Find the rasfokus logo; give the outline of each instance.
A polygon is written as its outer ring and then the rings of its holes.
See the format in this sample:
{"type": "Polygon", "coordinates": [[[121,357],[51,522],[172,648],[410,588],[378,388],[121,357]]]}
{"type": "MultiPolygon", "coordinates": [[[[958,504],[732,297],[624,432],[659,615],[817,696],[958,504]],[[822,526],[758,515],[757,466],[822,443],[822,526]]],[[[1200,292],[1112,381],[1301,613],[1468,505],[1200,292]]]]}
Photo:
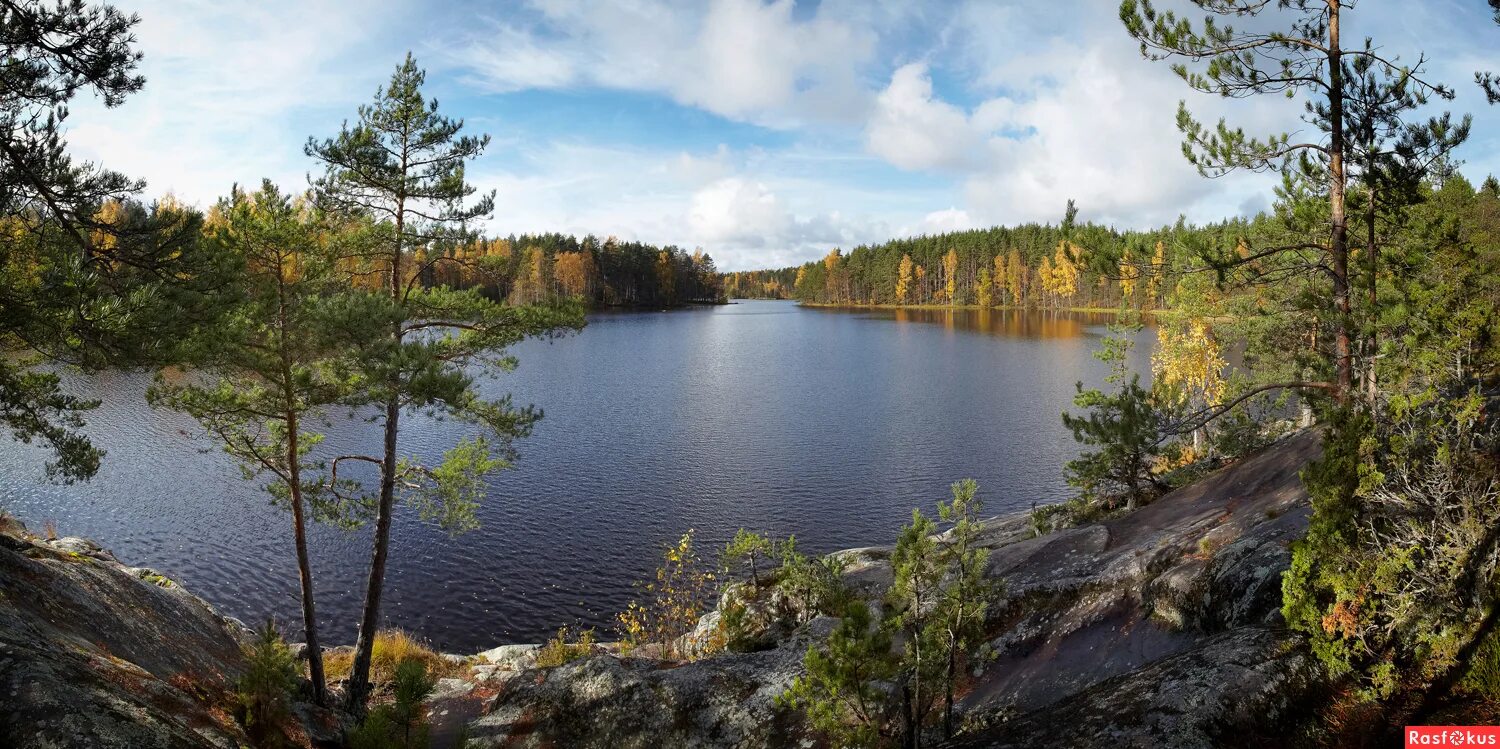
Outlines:
{"type": "Polygon", "coordinates": [[[1484,726],[1409,726],[1404,729],[1406,749],[1417,747],[1482,747],[1491,746],[1500,747],[1500,727],[1484,726]]]}

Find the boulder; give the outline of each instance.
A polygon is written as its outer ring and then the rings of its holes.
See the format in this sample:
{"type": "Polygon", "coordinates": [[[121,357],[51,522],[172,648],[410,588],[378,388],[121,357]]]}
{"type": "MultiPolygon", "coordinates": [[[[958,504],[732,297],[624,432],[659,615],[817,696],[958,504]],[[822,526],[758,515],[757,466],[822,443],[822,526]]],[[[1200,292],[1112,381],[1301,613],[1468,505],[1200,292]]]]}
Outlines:
{"type": "Polygon", "coordinates": [[[478,654],[476,658],[483,663],[495,666],[502,670],[517,670],[529,668],[535,665],[537,655],[542,646],[534,644],[521,644],[500,646],[478,654]]]}

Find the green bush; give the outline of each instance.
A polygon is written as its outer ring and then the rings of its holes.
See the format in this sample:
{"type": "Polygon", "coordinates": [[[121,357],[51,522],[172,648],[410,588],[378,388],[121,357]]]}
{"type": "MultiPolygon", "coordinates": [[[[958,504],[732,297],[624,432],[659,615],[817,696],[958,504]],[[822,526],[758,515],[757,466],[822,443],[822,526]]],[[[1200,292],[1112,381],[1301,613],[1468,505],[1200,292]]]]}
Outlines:
{"type": "Polygon", "coordinates": [[[428,727],[424,719],[423,704],[430,695],[436,682],[428,674],[426,664],[420,659],[410,658],[397,664],[392,682],[394,702],[376,705],[348,737],[350,749],[426,749],[429,745],[428,727]]]}
{"type": "Polygon", "coordinates": [[[781,563],[777,585],[799,608],[799,615],[806,621],[819,614],[838,615],[852,598],[842,578],[848,565],[848,560],[839,555],[811,558],[798,552],[794,535],[776,546],[781,563]]]}
{"type": "Polygon", "coordinates": [[[570,642],[570,627],[565,626],[558,629],[556,635],[539,649],[536,659],[536,666],[543,668],[557,667],[584,658],[592,653],[595,642],[595,631],[591,628],[579,632],[576,641],[570,642]]]}
{"type": "Polygon", "coordinates": [[[257,630],[255,640],[245,648],[246,671],[237,684],[237,697],[240,719],[253,736],[268,736],[288,715],[291,695],[297,687],[302,672],[299,664],[272,621],[268,620],[263,628],[257,630]]]}
{"type": "Polygon", "coordinates": [[[1490,699],[1500,699],[1500,636],[1491,636],[1479,649],[1461,683],[1463,689],[1490,699]]]}

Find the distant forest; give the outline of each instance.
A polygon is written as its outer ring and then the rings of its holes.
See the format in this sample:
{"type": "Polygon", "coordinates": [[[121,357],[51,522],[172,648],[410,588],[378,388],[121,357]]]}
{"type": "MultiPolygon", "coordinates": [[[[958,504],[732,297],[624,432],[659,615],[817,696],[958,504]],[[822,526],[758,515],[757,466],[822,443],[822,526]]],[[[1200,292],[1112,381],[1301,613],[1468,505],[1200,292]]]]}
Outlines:
{"type": "Polygon", "coordinates": [[[1200,248],[1236,246],[1239,237],[1250,236],[1265,218],[1239,219],[1203,226],[1191,226],[1180,220],[1176,225],[1148,231],[1123,231],[1092,224],[1074,225],[1071,206],[1062,224],[1025,224],[897,239],[878,245],[857,247],[846,253],[836,249],[820,260],[786,268],[729,273],[724,276],[724,292],[732,298],[796,299],[807,303],[841,305],[924,305],[1064,307],[1157,309],[1166,306],[1182,268],[1191,265],[1200,248]]]}
{"type": "Polygon", "coordinates": [[[579,297],[592,307],[674,307],[691,303],[712,303],[724,299],[721,277],[711,257],[699,250],[690,253],[675,246],[660,247],[636,242],[622,242],[612,237],[601,240],[593,235],[578,237],[556,233],[480,239],[444,249],[444,258],[456,262],[432,262],[430,258],[418,257],[422,285],[480,290],[486,297],[515,304],[531,304],[558,297],[579,297]]]}

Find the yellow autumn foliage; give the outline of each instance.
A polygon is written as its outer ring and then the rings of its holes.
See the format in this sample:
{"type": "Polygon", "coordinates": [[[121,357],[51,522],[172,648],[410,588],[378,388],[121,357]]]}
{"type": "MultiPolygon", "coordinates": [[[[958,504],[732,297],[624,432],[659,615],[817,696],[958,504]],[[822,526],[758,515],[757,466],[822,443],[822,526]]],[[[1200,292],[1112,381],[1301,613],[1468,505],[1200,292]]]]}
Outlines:
{"type": "Polygon", "coordinates": [[[1207,406],[1215,406],[1223,401],[1225,386],[1223,371],[1227,365],[1222,355],[1222,349],[1206,322],[1195,318],[1182,326],[1163,325],[1158,331],[1158,345],[1152,357],[1153,371],[1157,383],[1167,388],[1181,402],[1197,399],[1207,406]]]}

